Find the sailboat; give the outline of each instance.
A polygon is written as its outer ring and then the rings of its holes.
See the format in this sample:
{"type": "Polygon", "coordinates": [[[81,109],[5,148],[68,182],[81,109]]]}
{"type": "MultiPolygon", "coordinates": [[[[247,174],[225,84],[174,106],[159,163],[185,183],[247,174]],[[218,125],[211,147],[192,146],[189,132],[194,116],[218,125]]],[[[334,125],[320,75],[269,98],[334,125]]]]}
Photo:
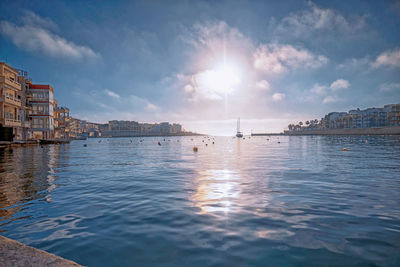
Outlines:
{"type": "Polygon", "coordinates": [[[237,130],[236,137],[241,138],[243,137],[243,135],[241,131],[240,130],[240,118],[238,118],[237,125],[237,130]]]}

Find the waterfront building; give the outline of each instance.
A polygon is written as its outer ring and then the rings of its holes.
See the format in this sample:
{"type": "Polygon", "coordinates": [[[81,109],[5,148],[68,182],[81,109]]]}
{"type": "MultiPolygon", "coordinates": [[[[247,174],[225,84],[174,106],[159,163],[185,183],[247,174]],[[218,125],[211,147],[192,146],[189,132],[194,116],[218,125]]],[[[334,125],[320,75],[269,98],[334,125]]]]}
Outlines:
{"type": "Polygon", "coordinates": [[[68,139],[69,137],[69,131],[70,129],[69,124],[70,120],[69,109],[66,107],[59,107],[57,101],[55,101],[54,118],[54,138],[59,139],[68,139]]]}
{"type": "Polygon", "coordinates": [[[163,134],[167,134],[171,133],[171,124],[170,126],[169,122],[161,122],[160,125],[160,133],[163,134]]]}
{"type": "Polygon", "coordinates": [[[139,123],[135,121],[124,121],[112,120],[114,121],[109,121],[109,131],[112,137],[113,136],[117,137],[130,136],[136,136],[140,134],[140,130],[139,123]]]}
{"type": "Polygon", "coordinates": [[[31,117],[32,123],[31,125],[34,139],[50,139],[54,138],[54,91],[53,87],[49,85],[39,84],[35,84],[29,83],[29,88],[30,98],[29,102],[31,107],[29,116],[31,117]]]}
{"type": "Polygon", "coordinates": [[[31,119],[29,115],[30,111],[31,111],[30,100],[31,96],[29,90],[29,86],[32,82],[30,78],[29,79],[28,74],[26,71],[20,70],[19,69],[18,80],[18,81],[21,85],[21,99],[22,107],[20,111],[20,115],[22,130],[23,140],[31,140],[33,139],[33,135],[31,127],[31,119]]]}
{"type": "Polygon", "coordinates": [[[297,131],[321,129],[343,129],[366,128],[375,128],[395,126],[400,126],[400,104],[390,104],[379,108],[372,107],[363,110],[357,109],[350,110],[349,112],[332,112],[324,116],[319,123],[315,120],[311,120],[315,123],[310,123],[305,126],[289,124],[289,131],[297,131]]]}
{"type": "Polygon", "coordinates": [[[23,92],[21,89],[21,85],[18,81],[18,71],[7,64],[3,62],[0,62],[0,121],[1,125],[0,134],[0,139],[9,141],[16,140],[23,140],[23,132],[21,118],[21,114],[23,109],[23,105],[21,100],[23,92]]]}
{"type": "Polygon", "coordinates": [[[161,132],[161,128],[160,124],[155,123],[155,124],[152,125],[151,129],[151,133],[154,134],[160,134],[161,132]]]}
{"type": "Polygon", "coordinates": [[[171,132],[171,133],[176,134],[181,133],[182,131],[182,126],[179,124],[174,123],[173,125],[172,123],[171,132]]]}
{"type": "Polygon", "coordinates": [[[388,123],[390,126],[400,126],[400,104],[388,104],[390,105],[386,105],[383,107],[387,109],[387,113],[388,123]]]}
{"type": "Polygon", "coordinates": [[[139,124],[140,126],[140,132],[143,136],[144,135],[151,133],[152,131],[153,124],[149,123],[141,123],[139,124]]]}

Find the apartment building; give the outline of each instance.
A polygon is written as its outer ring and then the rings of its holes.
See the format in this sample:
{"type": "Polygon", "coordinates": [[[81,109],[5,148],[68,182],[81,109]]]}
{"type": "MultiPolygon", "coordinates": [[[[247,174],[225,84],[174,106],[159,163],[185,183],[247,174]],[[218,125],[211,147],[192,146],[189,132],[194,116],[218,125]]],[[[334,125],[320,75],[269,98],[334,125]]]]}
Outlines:
{"type": "Polygon", "coordinates": [[[54,89],[50,85],[36,84],[29,83],[30,105],[30,111],[29,115],[31,119],[31,127],[34,139],[50,139],[54,138],[54,89]]]}
{"type": "Polygon", "coordinates": [[[18,71],[7,64],[3,62],[0,62],[0,125],[1,123],[0,138],[2,140],[11,141],[22,140],[24,139],[23,130],[23,126],[21,119],[23,107],[22,98],[23,92],[21,89],[21,85],[18,81],[18,71]]]}
{"type": "Polygon", "coordinates": [[[54,116],[54,138],[59,139],[68,139],[69,137],[69,131],[70,129],[69,124],[70,120],[69,109],[66,107],[59,107],[57,101],[55,101],[54,116]]]}

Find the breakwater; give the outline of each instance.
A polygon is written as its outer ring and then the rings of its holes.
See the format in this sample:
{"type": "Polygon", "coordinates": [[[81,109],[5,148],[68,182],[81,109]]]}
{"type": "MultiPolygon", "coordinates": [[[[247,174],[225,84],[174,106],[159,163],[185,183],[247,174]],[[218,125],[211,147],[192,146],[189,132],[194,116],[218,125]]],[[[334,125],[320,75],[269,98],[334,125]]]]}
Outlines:
{"type": "Polygon", "coordinates": [[[390,127],[368,128],[363,128],[341,129],[322,129],[310,130],[288,131],[284,131],[284,135],[400,135],[400,126],[392,126],[390,127]]]}

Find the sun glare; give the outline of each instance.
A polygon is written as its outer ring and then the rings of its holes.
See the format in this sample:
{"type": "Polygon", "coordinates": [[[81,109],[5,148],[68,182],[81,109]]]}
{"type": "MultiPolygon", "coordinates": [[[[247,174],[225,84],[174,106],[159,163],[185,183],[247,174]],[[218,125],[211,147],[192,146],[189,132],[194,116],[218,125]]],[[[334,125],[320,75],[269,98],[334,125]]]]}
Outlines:
{"type": "Polygon", "coordinates": [[[222,96],[231,93],[236,90],[241,81],[240,77],[240,73],[238,69],[235,65],[231,64],[223,64],[217,67],[210,70],[204,71],[197,81],[200,86],[207,89],[210,93],[215,94],[222,96]]]}

